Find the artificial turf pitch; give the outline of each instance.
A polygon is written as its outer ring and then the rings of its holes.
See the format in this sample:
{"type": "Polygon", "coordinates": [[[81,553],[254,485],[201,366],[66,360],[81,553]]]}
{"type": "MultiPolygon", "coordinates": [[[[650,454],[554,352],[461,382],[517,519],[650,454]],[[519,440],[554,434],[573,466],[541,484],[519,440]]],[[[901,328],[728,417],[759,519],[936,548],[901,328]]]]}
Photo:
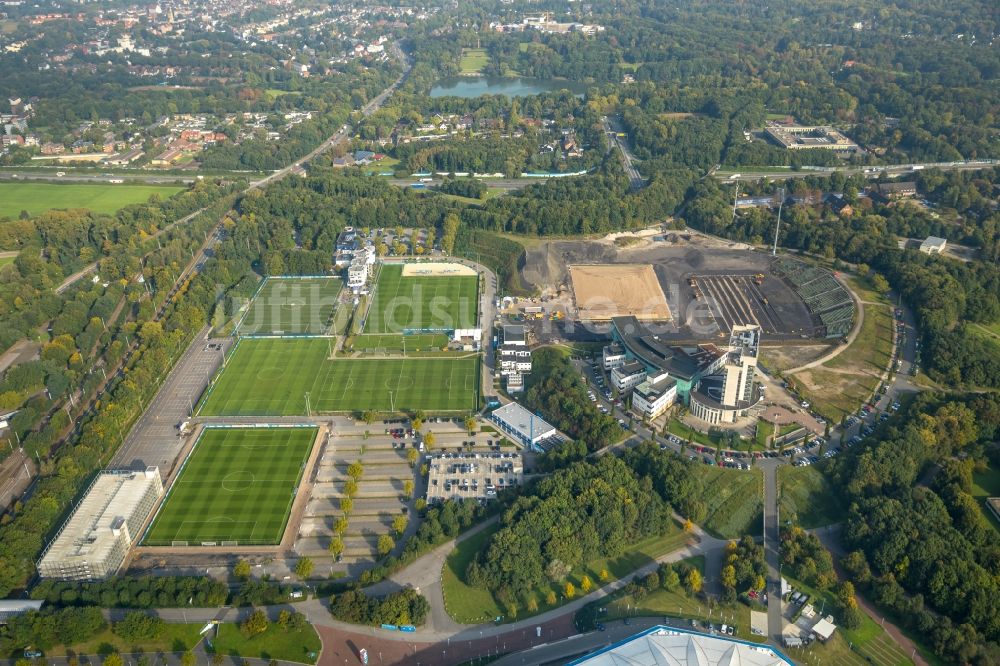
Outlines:
{"type": "Polygon", "coordinates": [[[179,541],[194,545],[210,542],[235,541],[240,545],[276,544],[280,542],[303,470],[318,432],[315,428],[220,429],[213,428],[204,430],[181,470],[144,540],[145,545],[170,546],[179,541]]]}
{"type": "Polygon", "coordinates": [[[362,333],[369,334],[402,333],[407,330],[448,330],[474,328],[477,322],[479,276],[402,276],[403,264],[382,264],[372,301],[362,333]]]}
{"type": "Polygon", "coordinates": [[[239,326],[239,335],[265,335],[298,334],[323,335],[328,333],[333,312],[343,285],[342,280],[332,277],[268,277],[254,299],[239,326]]]}
{"type": "Polygon", "coordinates": [[[275,416],[307,414],[306,393],[309,394],[309,413],[322,413],[374,410],[386,412],[420,410],[436,412],[472,411],[478,408],[480,387],[480,358],[478,354],[440,356],[429,358],[329,358],[329,340],[317,338],[291,339],[243,338],[201,404],[199,413],[204,416],[275,416]]]}

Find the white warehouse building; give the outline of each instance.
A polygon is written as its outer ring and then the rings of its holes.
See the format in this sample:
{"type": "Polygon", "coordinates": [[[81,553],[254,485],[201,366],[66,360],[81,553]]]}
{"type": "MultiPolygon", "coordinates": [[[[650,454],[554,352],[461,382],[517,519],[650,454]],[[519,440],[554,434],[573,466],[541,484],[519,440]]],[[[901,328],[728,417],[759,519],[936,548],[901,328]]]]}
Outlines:
{"type": "Polygon", "coordinates": [[[38,564],[38,572],[41,577],[65,580],[96,580],[109,577],[118,571],[164,492],[158,467],[148,467],[145,471],[125,470],[105,471],[100,473],[44,552],[38,564]]]}

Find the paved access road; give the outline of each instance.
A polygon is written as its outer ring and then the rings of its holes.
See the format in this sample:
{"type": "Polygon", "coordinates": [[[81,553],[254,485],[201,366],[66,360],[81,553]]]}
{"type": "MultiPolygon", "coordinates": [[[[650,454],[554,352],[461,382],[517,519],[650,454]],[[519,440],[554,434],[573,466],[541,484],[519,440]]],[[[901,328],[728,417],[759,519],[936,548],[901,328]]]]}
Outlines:
{"type": "Polygon", "coordinates": [[[189,417],[206,386],[221,364],[223,355],[233,342],[231,338],[208,339],[210,327],[206,326],[197,335],[194,341],[179,359],[148,407],[133,427],[111,462],[111,467],[141,469],[151,465],[159,466],[162,477],[166,480],[188,439],[181,435],[178,426],[189,417]]]}

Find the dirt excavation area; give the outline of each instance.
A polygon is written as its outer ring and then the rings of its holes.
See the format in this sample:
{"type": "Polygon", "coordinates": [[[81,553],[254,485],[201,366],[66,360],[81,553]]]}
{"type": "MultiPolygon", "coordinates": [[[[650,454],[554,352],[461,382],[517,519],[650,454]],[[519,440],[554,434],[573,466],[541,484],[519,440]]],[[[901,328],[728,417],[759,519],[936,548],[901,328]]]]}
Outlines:
{"type": "Polygon", "coordinates": [[[703,339],[724,338],[734,323],[760,324],[768,343],[780,342],[809,346],[822,343],[812,337],[817,326],[801,298],[772,269],[772,255],[743,244],[705,236],[693,231],[679,231],[656,228],[634,233],[617,233],[595,239],[538,241],[527,246],[522,278],[534,286],[547,309],[562,310],[578,321],[604,322],[612,316],[644,313],[643,320],[664,322],[660,334],[703,339]]]}
{"type": "Polygon", "coordinates": [[[619,315],[633,315],[642,320],[665,321],[670,319],[670,312],[665,296],[651,264],[599,264],[595,265],[576,265],[569,268],[578,319],[589,321],[605,321],[619,315]]]}

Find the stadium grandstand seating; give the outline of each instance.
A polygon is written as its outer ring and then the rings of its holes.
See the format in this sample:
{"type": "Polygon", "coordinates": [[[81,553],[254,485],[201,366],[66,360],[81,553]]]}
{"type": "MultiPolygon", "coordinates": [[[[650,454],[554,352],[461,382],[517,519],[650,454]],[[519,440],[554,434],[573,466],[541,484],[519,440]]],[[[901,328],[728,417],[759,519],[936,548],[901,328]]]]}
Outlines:
{"type": "Polygon", "coordinates": [[[844,337],[851,329],[854,316],[854,305],[848,290],[827,271],[792,259],[782,258],[774,261],[772,268],[773,272],[782,277],[804,302],[810,312],[823,328],[825,337],[830,338],[844,337]]]}

